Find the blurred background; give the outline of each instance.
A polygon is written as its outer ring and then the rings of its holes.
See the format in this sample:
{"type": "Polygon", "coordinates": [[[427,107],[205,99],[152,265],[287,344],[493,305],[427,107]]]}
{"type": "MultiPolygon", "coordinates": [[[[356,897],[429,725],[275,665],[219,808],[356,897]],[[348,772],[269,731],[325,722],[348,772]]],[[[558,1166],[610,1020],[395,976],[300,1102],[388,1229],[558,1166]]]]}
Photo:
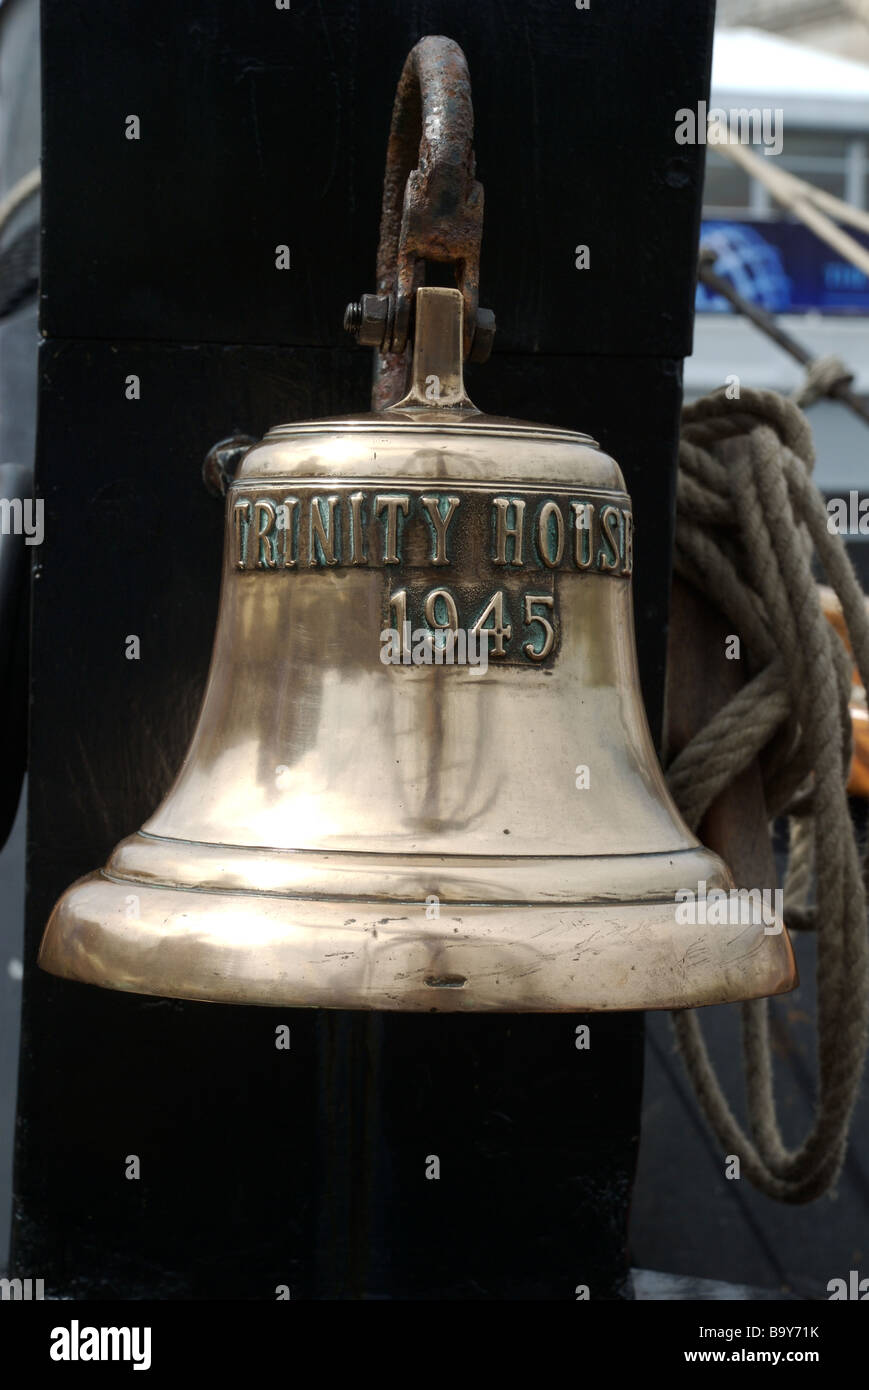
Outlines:
{"type": "MultiPolygon", "coordinates": [[[[705,1127],[673,1046],[669,1018],[648,1016],[644,1121],[631,1227],[631,1262],[635,1269],[747,1287],[774,1297],[824,1298],[828,1280],[869,1262],[869,1105],[864,1094],[838,1195],[803,1209],[784,1209],[753,1192],[746,1182],[725,1181],[721,1153],[705,1127]]],[[[719,0],[709,107],[782,109],[782,153],[761,159],[860,209],[869,209],[869,0],[719,0]]],[[[711,147],[708,151],[701,241],[715,253],[715,270],[746,300],[772,313],[812,357],[837,356],[853,373],[852,388],[869,408],[869,277],[777,203],[764,183],[711,147]]],[[[37,325],[36,308],[39,196],[35,189],[4,213],[0,233],[0,464],[32,467],[35,433],[37,325]]],[[[698,287],[693,356],[684,363],[685,398],[694,400],[737,374],[742,385],[796,393],[804,386],[806,368],[702,283],[698,287]]],[[[0,855],[0,1266],[7,1247],[17,1060],[25,858],[24,794],[10,836],[0,855]]],[[[37,0],[0,0],[0,199],[4,199],[39,163],[39,25],[37,0]]],[[[797,944],[802,985],[772,1006],[781,1107],[790,1139],[796,1142],[811,1121],[815,1037],[813,942],[801,939],[797,944]]],[[[816,482],[826,496],[869,495],[869,425],[838,401],[821,398],[808,407],[817,445],[816,482]]],[[[742,1070],[735,1010],[704,1010],[704,1020],[717,1065],[738,1104],[742,1070]]],[[[642,1276],[637,1279],[638,1297],[681,1297],[702,1287],[642,1276]]],[[[845,538],[865,589],[869,584],[869,534],[845,538]]],[[[852,228],[851,236],[869,248],[869,235],[852,228]]]]}
{"type": "MultiPolygon", "coordinates": [[[[861,210],[869,205],[869,5],[862,0],[718,0],[709,108],[782,110],[783,147],[779,156],[761,156],[761,162],[789,172],[861,210]]],[[[782,317],[789,332],[816,357],[836,355],[853,370],[855,391],[869,393],[869,278],[774,201],[769,189],[710,145],[707,154],[701,241],[718,252],[716,268],[743,297],[782,317]]],[[[722,384],[729,373],[738,373],[744,386],[776,389],[790,395],[802,385],[805,370],[726,303],[701,285],[698,291],[693,354],[684,365],[685,398],[690,401],[722,384]]],[[[816,482],[827,495],[840,495],[869,486],[866,425],[837,403],[823,399],[812,405],[811,418],[818,455],[816,482]]],[[[866,586],[869,536],[853,538],[852,556],[866,586]]],[[[849,235],[869,246],[866,234],[849,227],[849,235]]]]}

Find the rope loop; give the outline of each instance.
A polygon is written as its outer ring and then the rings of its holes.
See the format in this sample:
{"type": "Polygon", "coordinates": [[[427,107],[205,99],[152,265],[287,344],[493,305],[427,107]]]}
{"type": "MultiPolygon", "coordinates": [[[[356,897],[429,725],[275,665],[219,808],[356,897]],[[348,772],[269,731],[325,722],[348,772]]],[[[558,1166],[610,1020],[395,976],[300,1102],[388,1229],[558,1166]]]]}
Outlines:
{"type": "Polygon", "coordinates": [[[869,1039],[869,951],[866,888],[845,792],[851,759],[851,663],[844,646],[823,613],[812,565],[816,560],[840,600],[856,664],[864,685],[869,684],[869,624],[864,597],[839,535],[828,530],[825,504],[811,477],[815,453],[809,423],[794,402],[774,392],[743,389],[737,401],[722,388],[685,408],[679,454],[675,570],[717,605],[742,641],[751,679],[682,750],[667,770],[668,783],[686,821],[695,831],[716,795],[756,758],[760,761],[768,818],[788,813],[790,833],[784,916],[790,930],[816,930],[817,945],[818,1074],[815,1118],[810,1131],[796,1148],[786,1146],[776,1114],[767,1000],[749,1001],[741,1005],[748,1129],[737,1120],[715,1073],[695,1011],[672,1014],[677,1043],[705,1116],[727,1152],[739,1155],[743,1172],[765,1195],[794,1204],[812,1201],[834,1186],[843,1160],[869,1039]]]}

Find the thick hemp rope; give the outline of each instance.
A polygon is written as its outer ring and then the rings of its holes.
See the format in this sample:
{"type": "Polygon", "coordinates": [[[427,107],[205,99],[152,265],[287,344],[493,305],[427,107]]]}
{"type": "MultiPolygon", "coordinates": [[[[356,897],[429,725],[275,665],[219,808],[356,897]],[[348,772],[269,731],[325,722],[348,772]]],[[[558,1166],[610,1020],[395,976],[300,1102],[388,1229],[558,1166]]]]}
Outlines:
{"type": "Polygon", "coordinates": [[[728,399],[723,388],[684,409],[679,455],[675,570],[717,605],[739,636],[750,679],[745,686],[676,757],[666,774],[676,802],[694,831],[721,789],[759,757],[769,820],[788,813],[791,831],[783,913],[788,929],[816,929],[818,1042],[816,1114],[811,1129],[797,1149],[787,1149],[777,1120],[766,999],[741,1005],[749,1132],[739,1123],[720,1087],[694,1010],[672,1014],[678,1045],[705,1116],[728,1154],[739,1155],[742,1173],[767,1196],[796,1204],[814,1200],[834,1185],[842,1165],[866,1052],[869,1026],[869,945],[867,941],[866,890],[845,790],[851,761],[851,659],[823,611],[811,567],[813,553],[839,598],[862,683],[869,686],[869,629],[864,598],[839,535],[828,531],[825,504],[810,477],[815,455],[808,421],[794,403],[773,392],[743,389],[739,400],[728,399]],[[806,906],[813,885],[814,907],[806,906]]]}

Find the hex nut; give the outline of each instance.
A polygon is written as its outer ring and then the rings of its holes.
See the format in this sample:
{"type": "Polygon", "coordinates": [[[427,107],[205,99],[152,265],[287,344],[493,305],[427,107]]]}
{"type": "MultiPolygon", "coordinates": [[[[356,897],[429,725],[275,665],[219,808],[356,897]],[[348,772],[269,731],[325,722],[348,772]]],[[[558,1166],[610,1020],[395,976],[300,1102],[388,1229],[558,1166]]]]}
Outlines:
{"type": "Polygon", "coordinates": [[[380,347],[383,341],[386,329],[389,303],[388,296],[368,294],[364,294],[361,299],[361,318],[357,332],[358,342],[362,345],[372,347],[380,347]]]}

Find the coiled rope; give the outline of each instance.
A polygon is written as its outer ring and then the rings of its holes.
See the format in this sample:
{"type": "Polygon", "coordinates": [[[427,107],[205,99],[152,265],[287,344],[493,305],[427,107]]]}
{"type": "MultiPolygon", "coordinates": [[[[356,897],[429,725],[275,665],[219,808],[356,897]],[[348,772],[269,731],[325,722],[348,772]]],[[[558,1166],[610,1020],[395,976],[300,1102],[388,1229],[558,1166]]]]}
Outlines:
{"type": "Polygon", "coordinates": [[[675,568],[680,576],[711,599],[739,635],[750,678],[742,689],[679,754],[668,769],[668,783],[684,817],[694,831],[722,788],[759,758],[769,820],[786,812],[790,818],[789,864],[784,883],[784,918],[789,929],[816,929],[818,1046],[816,1114],[810,1131],[796,1149],[787,1149],[777,1120],[766,999],[741,1005],[749,1133],[740,1125],[717,1079],[695,1011],[673,1013],[678,1046],[707,1120],[728,1154],[740,1156],[742,1173],[767,1196],[793,1203],[810,1202],[832,1187],[841,1168],[865,1059],[869,1026],[869,944],[867,940],[866,889],[845,790],[851,761],[851,659],[823,612],[811,566],[813,553],[839,598],[862,683],[869,683],[869,628],[864,597],[839,535],[829,532],[824,502],[811,479],[815,455],[808,421],[794,403],[773,392],[743,389],[739,400],[728,399],[723,388],[684,409],[679,456],[675,568]],[[806,905],[814,885],[814,908],[806,905]]]}

